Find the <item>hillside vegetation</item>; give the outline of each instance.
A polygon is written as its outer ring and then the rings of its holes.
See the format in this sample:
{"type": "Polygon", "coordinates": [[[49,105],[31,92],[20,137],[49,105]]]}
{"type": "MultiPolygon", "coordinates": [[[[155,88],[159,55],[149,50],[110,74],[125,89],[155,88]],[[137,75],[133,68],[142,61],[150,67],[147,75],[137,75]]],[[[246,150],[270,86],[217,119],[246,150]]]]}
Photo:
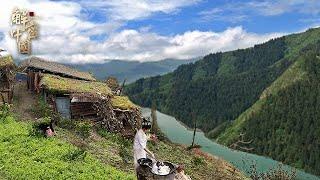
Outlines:
{"type": "Polygon", "coordinates": [[[127,86],[126,92],[134,102],[142,106],[149,107],[155,102],[159,110],[174,116],[189,126],[194,126],[189,112],[194,113],[198,121],[198,126],[207,133],[226,121],[233,120],[257,101],[262,92],[286,70],[293,62],[298,51],[309,44],[315,43],[315,39],[320,37],[320,29],[313,29],[304,33],[287,36],[275,39],[260,45],[257,45],[251,48],[222,53],[216,53],[205,56],[202,60],[186,65],[181,65],[174,72],[161,76],[157,76],[138,80],[134,83],[127,86]]]}
{"type": "Polygon", "coordinates": [[[253,141],[250,145],[254,152],[258,154],[269,156],[275,159],[315,174],[320,175],[320,110],[320,40],[316,45],[310,46],[304,49],[293,65],[264,92],[259,100],[250,108],[236,119],[217,139],[218,142],[229,145],[237,141],[240,133],[245,133],[245,139],[253,141]]]}
{"type": "Polygon", "coordinates": [[[114,179],[135,179],[134,174],[121,171],[109,165],[103,164],[100,162],[90,154],[70,144],[55,138],[46,139],[48,138],[34,136],[30,134],[31,130],[31,126],[29,124],[15,121],[13,117],[9,116],[1,120],[0,125],[0,176],[5,179],[107,179],[105,180],[114,179]]]}
{"type": "MultiPolygon", "coordinates": [[[[88,120],[81,120],[73,121],[61,118],[55,128],[56,136],[50,138],[46,138],[37,132],[35,128],[41,123],[50,121],[50,111],[46,106],[41,99],[36,103],[32,104],[29,109],[19,109],[17,104],[22,104],[26,106],[24,98],[31,96],[27,98],[38,99],[34,95],[27,93],[22,96],[16,96],[13,107],[15,115],[9,112],[7,106],[0,107],[0,125],[0,177],[4,179],[112,179],[136,179],[133,167],[132,139],[127,139],[118,134],[108,132],[92,121],[88,120]],[[31,118],[28,119],[17,119],[21,115],[31,118]]],[[[228,179],[232,180],[237,179],[247,179],[244,175],[227,162],[202,153],[190,151],[185,147],[164,141],[159,141],[156,143],[148,143],[149,148],[155,153],[158,159],[171,162],[185,166],[185,172],[194,179],[228,179]]],[[[27,101],[29,104],[33,101],[27,101]]]]}
{"type": "MultiPolygon", "coordinates": [[[[254,152],[269,156],[300,168],[304,168],[310,172],[320,172],[312,160],[305,160],[312,158],[309,151],[296,153],[296,149],[302,146],[301,142],[307,137],[301,133],[307,133],[307,129],[288,133],[277,129],[288,125],[295,118],[297,122],[292,124],[302,128],[301,121],[313,126],[316,133],[320,128],[315,122],[320,120],[316,114],[316,104],[312,109],[308,103],[316,103],[312,98],[319,97],[317,93],[307,91],[305,83],[316,83],[316,76],[311,76],[306,69],[299,67],[306,63],[307,55],[301,55],[308,49],[315,47],[320,38],[320,28],[315,28],[302,33],[281,37],[250,48],[222,53],[209,54],[202,59],[194,63],[179,66],[174,72],[162,76],[140,79],[127,86],[126,92],[134,102],[142,106],[150,107],[152,103],[156,103],[159,110],[175,117],[189,126],[193,127],[193,121],[190,114],[193,113],[199,127],[212,139],[219,137],[218,141],[230,145],[241,133],[245,133],[245,137],[249,140],[259,131],[266,139],[257,140],[255,136],[252,140],[256,143],[254,152]],[[281,98],[281,102],[298,103],[297,107],[290,110],[278,107],[278,104],[272,103],[269,109],[263,105],[275,98],[268,97],[271,93],[281,89],[289,92],[276,94],[281,98]],[[254,124],[240,123],[261,111],[265,112],[265,115],[274,115],[274,117],[265,117],[259,125],[266,124],[263,128],[255,128],[254,124]],[[282,138],[295,138],[299,136],[296,143],[283,146],[278,142],[288,140],[282,138]],[[273,138],[277,138],[277,142],[271,140],[271,131],[276,131],[273,138]],[[303,117],[313,119],[312,121],[304,120],[303,117]],[[302,78],[306,80],[296,85],[302,78]],[[300,117],[297,116],[298,112],[304,115],[300,117]],[[249,135],[246,131],[253,131],[249,135]],[[289,122],[287,124],[276,122],[289,122]],[[295,153],[294,157],[288,156],[295,153]],[[308,79],[304,78],[308,73],[308,79]]],[[[311,131],[308,135],[313,147],[320,144],[315,138],[316,134],[311,131]]],[[[317,91],[320,87],[316,87],[313,91],[317,91]]]]}

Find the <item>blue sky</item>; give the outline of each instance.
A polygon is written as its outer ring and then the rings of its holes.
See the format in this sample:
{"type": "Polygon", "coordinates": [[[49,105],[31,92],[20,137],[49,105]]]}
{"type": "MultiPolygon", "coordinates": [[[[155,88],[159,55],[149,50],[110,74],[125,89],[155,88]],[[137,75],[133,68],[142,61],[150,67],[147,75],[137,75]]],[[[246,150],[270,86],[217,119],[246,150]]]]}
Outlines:
{"type": "Polygon", "coordinates": [[[0,46],[8,50],[16,57],[22,56],[17,53],[14,39],[10,38],[7,33],[10,29],[8,21],[13,8],[17,7],[35,11],[40,29],[40,38],[33,43],[33,54],[57,61],[73,63],[100,63],[107,59],[117,59],[147,61],[154,61],[169,58],[183,59],[201,56],[211,53],[249,47],[276,37],[291,33],[303,31],[311,27],[318,27],[320,23],[320,2],[316,0],[245,0],[239,1],[227,0],[99,0],[86,1],[14,0],[3,4],[0,8],[0,46]]]}
{"type": "Polygon", "coordinates": [[[135,29],[144,26],[150,26],[151,29],[156,32],[164,35],[182,33],[189,30],[218,31],[222,31],[233,26],[242,26],[248,31],[257,33],[280,32],[295,32],[315,25],[320,22],[320,2],[312,1],[308,3],[301,1],[296,1],[297,3],[293,5],[287,4],[283,1],[285,6],[282,11],[269,14],[261,12],[258,12],[262,10],[252,10],[254,7],[245,4],[250,3],[262,4],[260,8],[276,6],[280,6],[281,1],[273,1],[276,4],[271,3],[272,1],[250,1],[246,0],[240,1],[218,0],[208,0],[204,1],[200,1],[190,6],[181,8],[178,12],[171,14],[157,13],[149,18],[131,21],[123,28],[131,28],[135,29]],[[316,12],[308,11],[308,5],[306,8],[300,5],[306,3],[319,8],[316,12]],[[265,2],[269,2],[269,4],[262,5],[265,2]],[[238,5],[243,7],[237,9],[238,5]],[[216,9],[216,12],[211,10],[216,9]],[[301,11],[297,10],[301,8],[301,11]]]}

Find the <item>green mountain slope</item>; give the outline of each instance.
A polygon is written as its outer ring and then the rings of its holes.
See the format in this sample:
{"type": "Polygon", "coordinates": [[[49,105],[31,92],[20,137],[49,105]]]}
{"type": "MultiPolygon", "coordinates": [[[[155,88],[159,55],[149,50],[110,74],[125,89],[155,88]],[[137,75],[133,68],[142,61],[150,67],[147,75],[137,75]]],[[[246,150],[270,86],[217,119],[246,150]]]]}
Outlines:
{"type": "Polygon", "coordinates": [[[252,148],[254,153],[265,155],[315,174],[319,174],[320,125],[319,84],[319,52],[320,28],[315,28],[302,33],[281,37],[251,48],[223,53],[211,54],[196,62],[178,67],[174,72],[164,75],[139,80],[128,86],[126,91],[133,101],[143,106],[151,106],[152,103],[156,103],[160,110],[176,117],[189,126],[193,125],[191,111],[195,116],[198,127],[205,131],[210,138],[217,138],[218,142],[229,145],[240,140],[240,134],[244,134],[244,140],[253,142],[246,148],[252,148]]]}
{"type": "Polygon", "coordinates": [[[283,37],[275,39],[263,44],[255,46],[251,48],[223,53],[217,53],[208,55],[197,62],[179,66],[174,72],[165,75],[142,79],[140,79],[127,87],[126,91],[133,101],[140,105],[150,107],[154,101],[160,110],[174,116],[189,126],[193,125],[192,119],[189,113],[193,112],[197,121],[198,126],[207,133],[215,128],[221,128],[208,135],[217,134],[223,130],[224,124],[230,120],[236,119],[239,115],[254,104],[259,98],[262,92],[268,87],[293,63],[300,50],[310,44],[314,44],[320,37],[320,29],[311,29],[306,32],[283,37]]]}
{"type": "Polygon", "coordinates": [[[239,140],[239,133],[243,133],[246,140],[252,142],[249,146],[253,148],[253,152],[259,154],[271,157],[275,159],[294,166],[315,174],[320,175],[320,109],[320,40],[316,45],[310,46],[303,50],[293,65],[269,87],[263,92],[259,100],[250,108],[239,116],[217,139],[218,142],[229,145],[239,140]]]}

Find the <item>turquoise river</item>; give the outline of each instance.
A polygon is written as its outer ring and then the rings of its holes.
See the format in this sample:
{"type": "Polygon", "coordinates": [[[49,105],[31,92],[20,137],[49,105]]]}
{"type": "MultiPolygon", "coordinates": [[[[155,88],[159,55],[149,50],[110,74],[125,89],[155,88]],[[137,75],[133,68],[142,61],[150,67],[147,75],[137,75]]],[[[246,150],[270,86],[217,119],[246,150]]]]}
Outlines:
{"type": "MultiPolygon", "coordinates": [[[[250,165],[254,163],[256,164],[257,170],[259,172],[265,172],[271,168],[275,168],[278,166],[279,162],[266,157],[244,152],[232,150],[222,145],[216,143],[212,141],[205,136],[203,132],[197,132],[195,140],[197,144],[201,145],[201,149],[206,152],[219,157],[231,163],[240,170],[245,173],[248,172],[250,165]]],[[[157,111],[157,118],[158,124],[160,128],[163,132],[172,142],[182,144],[191,145],[192,139],[193,131],[187,128],[173,117],[162,113],[157,111]]],[[[320,180],[320,178],[316,176],[297,170],[297,179],[302,180],[320,180]]],[[[142,111],[143,116],[150,116],[150,109],[146,108],[143,108],[142,111]]],[[[283,166],[286,170],[290,170],[293,168],[289,166],[283,166]]]]}

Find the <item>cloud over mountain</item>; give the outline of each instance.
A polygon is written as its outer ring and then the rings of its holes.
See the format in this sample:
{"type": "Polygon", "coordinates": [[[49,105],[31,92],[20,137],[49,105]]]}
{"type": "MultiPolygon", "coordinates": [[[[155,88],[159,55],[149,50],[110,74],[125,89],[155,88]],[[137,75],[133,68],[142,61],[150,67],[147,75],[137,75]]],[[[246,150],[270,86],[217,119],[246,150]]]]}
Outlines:
{"type": "Polygon", "coordinates": [[[188,1],[184,0],[162,1],[100,1],[88,2],[84,1],[80,2],[73,1],[69,2],[63,1],[39,1],[20,0],[16,1],[8,1],[2,4],[0,10],[3,14],[0,23],[0,30],[3,34],[0,42],[0,46],[7,49],[16,57],[23,58],[23,56],[17,54],[15,39],[9,38],[10,23],[9,23],[11,12],[14,7],[26,8],[35,12],[37,16],[40,27],[40,38],[32,42],[33,46],[33,54],[60,62],[81,63],[101,62],[105,59],[121,59],[145,61],[156,60],[167,58],[191,58],[219,51],[224,51],[248,47],[282,35],[282,33],[266,33],[260,34],[248,32],[241,26],[234,26],[218,32],[207,30],[194,29],[179,33],[173,34],[161,34],[154,32],[149,28],[129,28],[124,25],[128,22],[150,17],[157,13],[170,14],[179,13],[180,8],[198,3],[200,2],[196,0],[188,1]],[[99,12],[105,15],[106,20],[101,22],[92,20],[86,17],[86,13],[88,9],[99,12]],[[103,38],[94,39],[100,36],[103,38]]]}

